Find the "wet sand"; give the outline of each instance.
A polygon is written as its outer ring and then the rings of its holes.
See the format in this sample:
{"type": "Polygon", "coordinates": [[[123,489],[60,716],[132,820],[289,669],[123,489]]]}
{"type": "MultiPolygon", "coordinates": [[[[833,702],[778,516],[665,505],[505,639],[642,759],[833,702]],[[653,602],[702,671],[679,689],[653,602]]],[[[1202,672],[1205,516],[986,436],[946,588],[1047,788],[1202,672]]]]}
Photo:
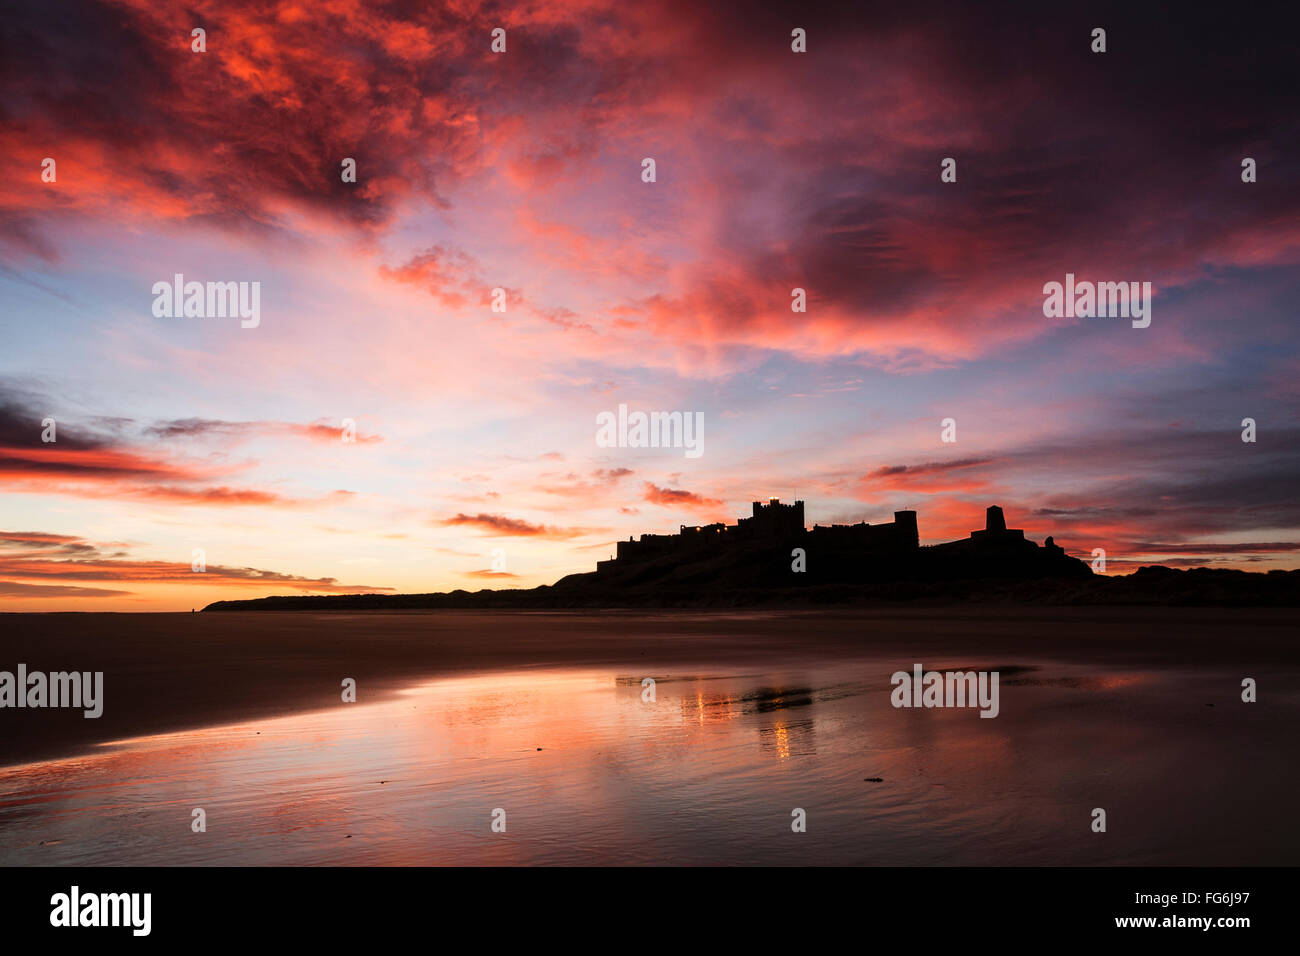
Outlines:
{"type": "Polygon", "coordinates": [[[1300,857],[1300,832],[1290,803],[1300,781],[1290,729],[1300,724],[1300,681],[1272,673],[1265,704],[1241,704],[1225,668],[1082,665],[1020,655],[1013,670],[1004,659],[963,652],[959,658],[931,657],[934,668],[1002,669],[998,718],[983,720],[974,709],[895,709],[886,675],[898,660],[890,656],[805,664],[668,669],[581,667],[490,670],[418,683],[385,700],[114,742],[87,755],[0,768],[0,865],[703,865],[1293,865],[1300,857]],[[1105,834],[1090,826],[1097,807],[1109,814],[1105,834]],[[642,676],[654,676],[655,694],[645,694],[642,676]],[[200,810],[205,829],[190,826],[200,810]]]}
{"type": "Polygon", "coordinates": [[[402,689],[430,678],[498,671],[592,666],[649,673],[679,667],[781,669],[860,659],[909,663],[969,656],[1004,666],[1039,658],[1100,668],[1220,670],[1226,682],[1254,676],[1266,694],[1273,678],[1294,685],[1300,615],[1292,609],[1121,608],[979,608],[779,612],[486,612],[468,611],[292,613],[0,615],[0,669],[104,671],[104,715],[93,720],[68,710],[0,710],[0,767],[89,752],[101,742],[330,708],[339,704],[342,678],[356,679],[360,704],[390,700],[402,689]]]}

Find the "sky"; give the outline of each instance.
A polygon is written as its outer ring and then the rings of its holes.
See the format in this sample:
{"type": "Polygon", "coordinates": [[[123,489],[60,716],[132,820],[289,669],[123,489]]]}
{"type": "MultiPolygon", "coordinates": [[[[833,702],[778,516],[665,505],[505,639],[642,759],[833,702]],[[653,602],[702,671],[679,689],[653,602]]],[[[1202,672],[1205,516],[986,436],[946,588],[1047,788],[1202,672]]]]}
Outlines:
{"type": "Polygon", "coordinates": [[[889,522],[895,509],[916,509],[923,544],[963,537],[998,503],[1010,524],[1088,560],[1101,547],[1111,574],[1150,564],[1268,569],[1300,566],[1300,338],[1296,334],[1300,252],[1300,48],[1264,14],[1107,5],[785,4],[590,0],[514,3],[46,1],[10,5],[0,23],[0,323],[0,610],[164,611],[267,595],[530,587],[593,568],[621,538],[746,515],[755,499],[805,500],[808,523],[889,522]],[[620,407],[702,416],[701,453],[599,444],[597,417],[620,407]],[[1119,317],[1045,317],[1045,283],[1151,282],[1150,327],[1119,317]],[[185,281],[259,283],[257,326],[233,317],[156,314],[154,285],[185,281]]]}

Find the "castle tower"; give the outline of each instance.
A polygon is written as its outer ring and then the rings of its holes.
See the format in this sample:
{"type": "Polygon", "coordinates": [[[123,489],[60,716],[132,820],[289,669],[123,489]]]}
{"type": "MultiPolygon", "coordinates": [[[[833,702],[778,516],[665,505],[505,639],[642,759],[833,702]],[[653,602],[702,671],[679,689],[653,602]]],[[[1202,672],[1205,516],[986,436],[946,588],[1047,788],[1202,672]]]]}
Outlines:
{"type": "Polygon", "coordinates": [[[1002,533],[1006,531],[1006,527],[1004,515],[1001,507],[996,505],[987,507],[986,516],[986,532],[993,533],[1002,533]]]}
{"type": "Polygon", "coordinates": [[[919,538],[916,512],[912,510],[894,511],[894,528],[899,546],[908,549],[915,549],[919,547],[919,538]]]}
{"type": "Polygon", "coordinates": [[[745,533],[760,537],[785,537],[801,534],[804,530],[804,502],[800,500],[790,504],[783,504],[776,498],[771,498],[766,503],[753,501],[753,513],[750,519],[741,518],[737,525],[744,527],[745,533]]]}

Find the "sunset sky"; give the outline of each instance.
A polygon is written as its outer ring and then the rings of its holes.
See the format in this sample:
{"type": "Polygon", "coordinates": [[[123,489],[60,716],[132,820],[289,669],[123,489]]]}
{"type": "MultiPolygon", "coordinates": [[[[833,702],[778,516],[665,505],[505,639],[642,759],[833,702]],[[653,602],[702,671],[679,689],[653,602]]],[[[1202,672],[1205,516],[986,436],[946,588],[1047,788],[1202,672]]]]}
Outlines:
{"type": "Polygon", "coordinates": [[[888,521],[897,508],[917,509],[923,544],[965,536],[995,502],[1035,540],[1050,534],[1075,556],[1104,547],[1111,573],[1153,563],[1270,569],[1300,566],[1300,338],[1296,333],[1300,272],[1300,49],[1263,18],[1132,13],[1125,4],[1063,14],[1039,5],[958,13],[941,4],[762,5],[616,0],[508,4],[129,0],[96,4],[51,0],[6,8],[0,76],[0,316],[0,608],[11,610],[174,610],[269,594],[534,586],[595,566],[621,537],[745,515],[755,498],[805,499],[809,523],[888,521]],[[1043,317],[1043,283],[1079,280],[1152,282],[1152,323],[1043,317]],[[155,318],[152,287],[180,273],[189,281],[260,282],[260,326],[242,329],[238,318],[155,318]],[[703,451],[598,447],[595,417],[624,403],[632,410],[703,412],[703,451]],[[1107,53],[1090,52],[1091,30],[1107,29],[1107,53]],[[939,181],[944,157],[957,159],[957,183],[939,181]],[[791,312],[793,288],[807,289],[807,313],[791,312]],[[807,30],[807,53],[791,51],[791,29],[807,30]],[[1242,183],[1242,158],[1256,159],[1258,182],[1242,183]],[[357,183],[340,181],[344,158],[356,159],[357,183]],[[507,289],[505,314],[491,311],[492,289],[507,289]],[[942,419],[956,419],[956,443],[941,442],[942,419]],[[506,53],[490,52],[495,27],[506,29],[506,53]],[[193,28],[206,29],[206,53],[191,51],[193,28]],[[1245,417],[1257,421],[1258,441],[1240,440],[1245,417]],[[42,182],[43,158],[56,160],[56,182],[42,182]],[[57,442],[42,442],[44,419],[56,420],[57,442]],[[645,157],[656,160],[656,182],[641,181],[645,157]]]}

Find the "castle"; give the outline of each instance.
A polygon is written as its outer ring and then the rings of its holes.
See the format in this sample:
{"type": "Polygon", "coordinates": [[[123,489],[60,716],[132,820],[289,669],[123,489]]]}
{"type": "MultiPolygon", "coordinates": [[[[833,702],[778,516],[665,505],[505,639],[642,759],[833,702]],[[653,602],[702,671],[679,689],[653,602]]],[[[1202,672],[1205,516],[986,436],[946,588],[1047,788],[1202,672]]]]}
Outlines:
{"type": "MultiPolygon", "coordinates": [[[[678,534],[646,534],[617,543],[615,557],[597,563],[597,573],[606,573],[670,557],[684,563],[705,560],[710,557],[774,546],[799,546],[825,554],[852,554],[860,558],[876,560],[903,559],[925,552],[937,557],[1038,550],[1038,546],[1025,539],[1023,529],[1007,529],[1002,509],[995,505],[987,508],[985,529],[972,531],[967,539],[921,548],[916,511],[909,510],[895,511],[892,523],[806,526],[802,499],[787,505],[772,497],[766,502],[753,501],[752,514],[729,526],[721,522],[702,526],[681,525],[678,534]]],[[[1049,537],[1042,548],[1051,557],[1065,554],[1049,537]]]]}

